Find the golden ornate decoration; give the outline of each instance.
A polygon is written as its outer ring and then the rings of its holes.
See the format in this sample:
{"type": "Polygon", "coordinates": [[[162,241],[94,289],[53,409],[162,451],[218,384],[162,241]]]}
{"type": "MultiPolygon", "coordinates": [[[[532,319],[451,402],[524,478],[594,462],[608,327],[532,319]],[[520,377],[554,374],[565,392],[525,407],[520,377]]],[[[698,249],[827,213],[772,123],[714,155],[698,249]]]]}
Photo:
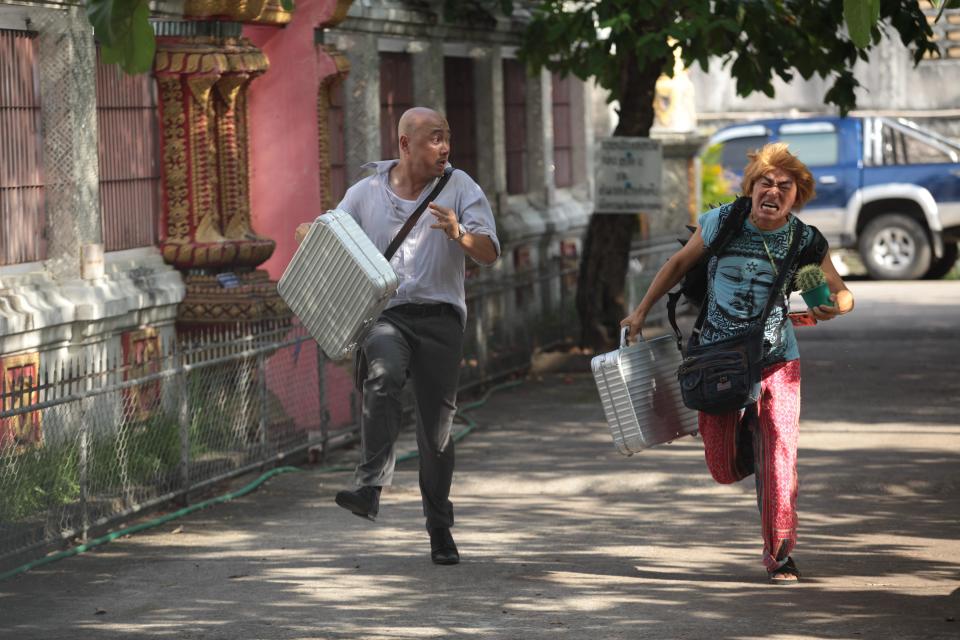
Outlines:
{"type": "Polygon", "coordinates": [[[269,258],[275,246],[272,240],[255,234],[250,227],[246,93],[251,81],[266,70],[269,64],[265,55],[245,38],[167,37],[158,39],[155,73],[161,95],[165,230],[160,249],[167,262],[183,269],[198,268],[222,269],[239,266],[254,267],[269,258]]]}
{"type": "MultiPolygon", "coordinates": [[[[39,389],[38,391],[40,359],[38,352],[0,358],[0,374],[3,382],[2,410],[7,411],[29,406],[39,402],[39,389]]],[[[0,451],[12,447],[15,452],[22,452],[43,445],[42,412],[38,410],[0,419],[0,451]]]]}
{"type": "Polygon", "coordinates": [[[195,18],[214,18],[225,19],[242,22],[255,22],[269,2],[266,0],[184,0],[184,16],[195,18]]]}
{"type": "Polygon", "coordinates": [[[187,295],[178,308],[178,327],[187,328],[194,325],[222,324],[226,322],[257,322],[269,320],[289,321],[293,314],[276,292],[276,285],[263,270],[235,273],[239,281],[238,287],[224,288],[215,277],[196,274],[187,274],[184,279],[187,286],[187,295]]]}
{"type": "Polygon", "coordinates": [[[183,95],[180,81],[176,78],[158,78],[160,96],[162,145],[162,171],[164,187],[164,205],[166,221],[166,235],[169,242],[185,242],[189,237],[189,217],[190,207],[188,193],[186,162],[186,145],[185,116],[183,104],[183,95]]]}
{"type": "Polygon", "coordinates": [[[345,19],[350,8],[354,0],[337,0],[329,19],[320,25],[323,28],[330,28],[336,26],[345,19]]]}
{"type": "MultiPolygon", "coordinates": [[[[161,337],[155,328],[148,328],[124,332],[121,336],[121,344],[124,367],[124,381],[132,380],[160,372],[162,365],[162,346],[161,337]]],[[[139,385],[123,388],[124,415],[140,420],[147,420],[159,406],[161,395],[161,380],[153,380],[139,385]]]]}
{"type": "Polygon", "coordinates": [[[267,24],[279,26],[288,24],[292,19],[293,13],[282,8],[281,0],[267,0],[263,9],[256,22],[259,24],[267,24]]]}
{"type": "MultiPolygon", "coordinates": [[[[184,7],[184,16],[191,18],[218,19],[240,22],[280,26],[288,24],[292,19],[293,13],[284,9],[281,0],[185,0],[184,7]]],[[[342,9],[338,6],[334,11],[338,12],[342,9]]],[[[346,2],[347,10],[351,2],[346,2]]],[[[340,17],[338,22],[344,18],[340,17]]]]}

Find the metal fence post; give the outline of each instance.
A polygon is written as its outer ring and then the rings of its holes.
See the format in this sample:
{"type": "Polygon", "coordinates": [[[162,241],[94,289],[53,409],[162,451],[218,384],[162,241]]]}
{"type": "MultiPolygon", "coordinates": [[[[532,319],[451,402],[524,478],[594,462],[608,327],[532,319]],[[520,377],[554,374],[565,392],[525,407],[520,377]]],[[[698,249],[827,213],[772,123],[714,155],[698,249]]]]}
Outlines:
{"type": "Polygon", "coordinates": [[[85,409],[81,406],[79,457],[79,503],[81,515],[81,542],[86,543],[88,539],[88,534],[90,526],[90,520],[88,504],[89,489],[88,470],[89,432],[85,409]]]}
{"type": "Polygon", "coordinates": [[[567,277],[565,265],[562,258],[558,260],[556,267],[556,277],[558,285],[558,310],[557,314],[561,319],[560,341],[571,336],[577,343],[579,339],[578,335],[569,336],[565,334],[571,333],[567,329],[568,323],[574,323],[574,328],[573,333],[576,333],[576,327],[577,321],[576,314],[572,317],[567,316],[568,306],[568,300],[572,295],[575,300],[576,292],[576,284],[573,291],[568,291],[566,284],[567,277]]]}
{"type": "Polygon", "coordinates": [[[484,318],[486,314],[487,305],[483,304],[483,299],[481,303],[477,305],[478,311],[474,325],[475,327],[475,337],[477,349],[476,358],[477,356],[478,380],[482,381],[486,381],[487,361],[487,336],[484,327],[484,318]]]}
{"type": "MultiPolygon", "coordinates": [[[[326,360],[318,342],[316,345],[316,353],[318,384],[318,404],[320,432],[321,434],[321,462],[326,460],[328,445],[330,413],[327,405],[326,378],[325,374],[326,366],[326,360]]],[[[351,413],[356,410],[352,407],[355,403],[353,396],[351,394],[351,413]]]]}
{"type": "Polygon", "coordinates": [[[188,374],[185,367],[186,359],[182,349],[178,349],[178,356],[175,360],[179,369],[177,376],[177,387],[179,395],[179,407],[178,418],[180,441],[180,480],[183,493],[180,502],[185,505],[189,503],[190,473],[190,406],[189,397],[188,374]]]}
{"type": "Polygon", "coordinates": [[[267,389],[265,357],[262,351],[257,356],[257,376],[259,380],[258,390],[259,396],[259,422],[258,427],[260,434],[260,442],[263,452],[265,452],[268,440],[267,435],[267,413],[268,409],[267,404],[267,389]]]}

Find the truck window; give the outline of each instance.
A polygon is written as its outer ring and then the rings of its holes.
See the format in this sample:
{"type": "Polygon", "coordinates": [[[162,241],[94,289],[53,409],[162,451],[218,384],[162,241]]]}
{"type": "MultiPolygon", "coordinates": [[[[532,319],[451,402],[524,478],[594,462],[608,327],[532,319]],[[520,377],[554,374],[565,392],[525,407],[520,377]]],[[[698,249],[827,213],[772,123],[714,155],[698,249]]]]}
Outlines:
{"type": "Polygon", "coordinates": [[[748,136],[740,138],[733,138],[722,143],[720,162],[724,170],[731,172],[740,177],[748,161],[747,153],[758,150],[769,141],[768,136],[748,136]]]}
{"type": "Polygon", "coordinates": [[[789,150],[808,166],[813,167],[833,165],[838,164],[839,150],[838,137],[836,131],[825,131],[821,132],[780,134],[781,141],[788,144],[789,150]]]}
{"type": "Polygon", "coordinates": [[[889,127],[883,127],[881,131],[882,165],[890,165],[905,164],[904,159],[904,144],[903,140],[904,136],[901,132],[889,127]]]}
{"type": "Polygon", "coordinates": [[[919,138],[904,132],[886,126],[881,129],[881,136],[883,159],[883,165],[897,165],[943,163],[951,163],[952,159],[946,152],[930,144],[919,138]]]}

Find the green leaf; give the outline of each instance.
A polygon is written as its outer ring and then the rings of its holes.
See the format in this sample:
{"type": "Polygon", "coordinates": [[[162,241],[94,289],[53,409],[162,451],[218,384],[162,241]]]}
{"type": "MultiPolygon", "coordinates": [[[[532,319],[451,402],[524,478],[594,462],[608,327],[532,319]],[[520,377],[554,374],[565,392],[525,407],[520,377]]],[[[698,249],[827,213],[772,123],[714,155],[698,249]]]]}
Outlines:
{"type": "Polygon", "coordinates": [[[880,11],[880,0],[844,0],[843,4],[844,10],[844,17],[851,39],[858,48],[865,48],[869,46],[871,39],[871,31],[879,19],[880,11]]]}
{"type": "Polygon", "coordinates": [[[130,23],[139,6],[146,3],[145,0],[86,0],[86,13],[94,29],[97,40],[102,44],[111,47],[117,46],[118,39],[122,38],[124,33],[130,29],[130,23]]]}
{"type": "Polygon", "coordinates": [[[843,71],[837,77],[833,85],[825,95],[825,102],[835,104],[840,109],[840,114],[845,116],[856,103],[855,94],[855,88],[860,85],[849,71],[843,71]]]}
{"type": "Polygon", "coordinates": [[[129,44],[130,55],[122,68],[128,73],[132,74],[148,72],[152,67],[156,48],[155,34],[149,22],[149,8],[146,2],[142,2],[137,6],[131,25],[129,44]]]}
{"type": "Polygon", "coordinates": [[[144,73],[151,69],[156,48],[154,32],[149,23],[149,8],[147,0],[87,0],[87,14],[94,28],[95,36],[101,46],[101,59],[107,64],[117,64],[128,74],[144,73]]]}
{"type": "Polygon", "coordinates": [[[105,64],[121,64],[124,59],[124,55],[122,49],[117,49],[101,44],[100,47],[100,60],[105,64]]]}
{"type": "Polygon", "coordinates": [[[294,0],[281,0],[281,5],[284,11],[293,11],[294,7],[294,0]]]}

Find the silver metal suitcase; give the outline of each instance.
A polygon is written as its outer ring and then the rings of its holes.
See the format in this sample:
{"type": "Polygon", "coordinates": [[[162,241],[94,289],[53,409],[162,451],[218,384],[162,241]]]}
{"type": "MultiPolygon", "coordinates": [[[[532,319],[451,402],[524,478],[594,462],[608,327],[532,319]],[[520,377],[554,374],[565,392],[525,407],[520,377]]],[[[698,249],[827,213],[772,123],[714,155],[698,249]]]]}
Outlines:
{"type": "Polygon", "coordinates": [[[681,360],[681,355],[672,336],[664,336],[648,340],[641,340],[630,346],[626,345],[627,330],[623,328],[620,349],[594,357],[590,363],[614,443],[620,453],[628,456],[645,449],[698,432],[697,413],[684,406],[677,376],[677,370],[681,360]]]}
{"type": "Polygon", "coordinates": [[[347,212],[334,209],[316,219],[277,284],[279,294],[315,339],[328,358],[338,360],[349,356],[379,316],[398,287],[398,277],[386,259],[347,212]]]}

